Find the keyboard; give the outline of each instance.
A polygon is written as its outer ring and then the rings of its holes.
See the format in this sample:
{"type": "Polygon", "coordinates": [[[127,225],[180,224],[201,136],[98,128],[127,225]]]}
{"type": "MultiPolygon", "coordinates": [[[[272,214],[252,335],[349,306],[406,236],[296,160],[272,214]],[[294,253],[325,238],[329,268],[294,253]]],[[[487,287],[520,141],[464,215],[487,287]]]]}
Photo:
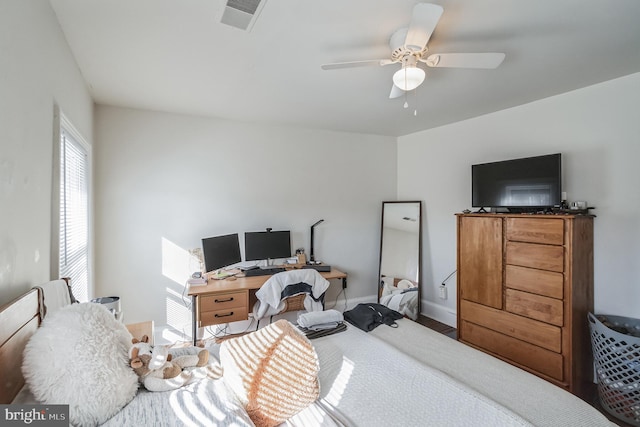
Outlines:
{"type": "Polygon", "coordinates": [[[248,270],[247,269],[244,273],[246,278],[247,277],[271,275],[272,275],[277,273],[286,271],[285,268],[278,267],[276,268],[270,268],[264,269],[260,268],[248,270]]]}
{"type": "Polygon", "coordinates": [[[313,265],[305,265],[301,267],[304,269],[314,269],[319,272],[330,272],[332,268],[330,265],[320,264],[317,264],[313,265]]]}

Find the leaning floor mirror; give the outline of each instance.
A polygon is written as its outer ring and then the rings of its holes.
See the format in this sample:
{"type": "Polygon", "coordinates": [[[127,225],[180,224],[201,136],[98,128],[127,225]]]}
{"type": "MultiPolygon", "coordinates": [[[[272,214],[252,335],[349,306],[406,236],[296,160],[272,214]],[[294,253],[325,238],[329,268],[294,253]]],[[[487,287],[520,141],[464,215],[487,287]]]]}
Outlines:
{"type": "Polygon", "coordinates": [[[381,236],[378,291],[378,299],[379,303],[399,312],[410,319],[417,320],[420,313],[421,294],[420,289],[421,265],[422,206],[420,201],[384,201],[382,205],[381,236]]]}

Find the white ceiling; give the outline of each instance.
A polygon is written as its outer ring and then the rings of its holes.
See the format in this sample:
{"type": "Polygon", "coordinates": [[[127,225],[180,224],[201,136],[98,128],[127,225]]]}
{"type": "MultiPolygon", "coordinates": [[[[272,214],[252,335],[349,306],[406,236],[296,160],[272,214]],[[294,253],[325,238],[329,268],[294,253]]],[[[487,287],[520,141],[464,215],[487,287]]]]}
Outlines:
{"type": "Polygon", "coordinates": [[[265,123],[364,133],[399,136],[496,111],[640,71],[640,0],[434,0],[445,9],[429,43],[429,53],[464,52],[504,52],[507,58],[497,70],[427,69],[426,81],[408,97],[409,109],[403,109],[405,98],[388,99],[392,75],[400,65],[323,71],[319,65],[333,62],[389,58],[388,38],[396,29],[408,26],[415,0],[268,0],[249,33],[220,23],[225,0],[50,0],[71,48],[96,103],[265,123]]]}
{"type": "Polygon", "coordinates": [[[420,202],[393,202],[391,203],[385,203],[383,209],[384,222],[383,227],[384,229],[389,228],[411,233],[418,233],[421,221],[420,214],[420,202]]]}

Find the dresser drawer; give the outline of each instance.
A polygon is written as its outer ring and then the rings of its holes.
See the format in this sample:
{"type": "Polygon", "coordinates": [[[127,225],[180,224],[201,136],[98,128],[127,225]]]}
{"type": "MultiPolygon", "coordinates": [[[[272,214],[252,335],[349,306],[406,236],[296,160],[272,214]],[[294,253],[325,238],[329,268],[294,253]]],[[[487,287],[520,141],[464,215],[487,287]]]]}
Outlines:
{"type": "Polygon", "coordinates": [[[564,381],[563,368],[563,357],[562,355],[516,339],[489,329],[464,321],[460,324],[461,334],[466,342],[486,350],[498,356],[509,360],[517,364],[548,376],[559,381],[564,381]]]}
{"type": "Polygon", "coordinates": [[[534,243],[538,243],[556,245],[562,245],[564,241],[564,220],[551,218],[547,219],[533,218],[506,218],[506,236],[507,240],[534,243]]]}
{"type": "Polygon", "coordinates": [[[244,320],[248,320],[248,311],[246,306],[242,307],[237,307],[224,310],[201,312],[200,317],[200,327],[244,320]]]}
{"type": "Polygon", "coordinates": [[[563,292],[564,276],[562,273],[517,266],[507,265],[505,269],[505,284],[507,288],[516,289],[523,291],[559,299],[563,299],[563,292]]]}
{"type": "MultiPolygon", "coordinates": [[[[559,327],[504,311],[485,306],[468,301],[462,300],[460,306],[462,320],[468,321],[473,323],[532,344],[539,346],[554,352],[561,353],[561,330],[559,327]]],[[[460,338],[467,339],[462,332],[460,338]]]]}
{"type": "Polygon", "coordinates": [[[506,289],[506,310],[509,312],[562,327],[563,325],[563,301],[556,299],[520,291],[511,289],[506,289]]]}
{"type": "Polygon", "coordinates": [[[248,307],[248,291],[237,291],[235,292],[223,293],[219,294],[202,296],[199,299],[201,312],[221,310],[229,308],[240,307],[248,307]]]}
{"type": "Polygon", "coordinates": [[[510,241],[506,243],[506,264],[528,267],[558,272],[564,272],[564,250],[563,246],[556,246],[537,244],[514,242],[510,241]]]}

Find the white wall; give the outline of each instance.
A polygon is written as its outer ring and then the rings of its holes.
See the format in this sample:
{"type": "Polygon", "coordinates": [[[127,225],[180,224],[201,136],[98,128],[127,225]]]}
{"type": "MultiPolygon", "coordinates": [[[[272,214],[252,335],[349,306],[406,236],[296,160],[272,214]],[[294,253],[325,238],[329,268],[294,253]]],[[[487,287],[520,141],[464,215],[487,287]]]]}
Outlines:
{"type": "Polygon", "coordinates": [[[455,325],[455,278],[447,282],[450,298],[444,302],[437,298],[436,288],[446,276],[456,268],[456,234],[454,214],[470,207],[471,195],[470,165],[476,163],[560,152],[563,156],[563,187],[570,201],[585,200],[596,207],[594,261],[595,287],[595,312],[640,318],[640,166],[640,121],[637,114],[640,101],[640,73],[473,119],[399,138],[398,162],[399,166],[398,181],[399,199],[419,197],[425,201],[424,270],[423,307],[427,307],[427,313],[451,325],[455,325]]]}
{"type": "Polygon", "coordinates": [[[53,123],[54,103],[60,108],[90,143],[92,139],[92,125],[93,103],[48,1],[44,0],[1,0],[0,5],[0,128],[3,134],[0,143],[0,306],[31,287],[50,280],[51,181],[52,177],[53,123]]]}
{"type": "MultiPolygon", "coordinates": [[[[95,119],[96,287],[99,295],[120,295],[126,322],[152,319],[189,332],[190,318],[183,302],[184,281],[198,267],[189,261],[184,251],[201,246],[200,238],[236,232],[291,229],[293,249],[304,246],[309,252],[309,227],[321,218],[326,221],[315,228],[315,257],[349,273],[347,294],[350,299],[375,294],[377,281],[381,200],[394,200],[396,192],[396,170],[388,165],[396,163],[396,138],[266,126],[206,118],[97,106],[95,119]]],[[[327,299],[332,300],[339,287],[337,283],[327,299]]]]}
{"type": "MultiPolygon", "coordinates": [[[[399,138],[397,155],[393,138],[243,124],[219,120],[101,107],[97,113],[96,183],[97,205],[97,294],[121,294],[128,321],[152,319],[162,323],[174,307],[181,321],[184,314],[177,277],[194,268],[180,250],[199,246],[200,237],[270,227],[293,230],[294,247],[308,245],[308,227],[320,217],[326,220],[317,229],[316,257],[349,271],[348,298],[373,295],[379,243],[380,201],[396,199],[424,199],[424,295],[427,312],[449,323],[455,322],[455,298],[443,302],[436,297],[437,286],[455,267],[455,213],[470,206],[470,164],[554,152],[564,153],[564,186],[571,200],[587,200],[595,207],[595,311],[640,317],[640,240],[639,153],[640,124],[635,115],[640,99],[640,74],[630,76],[489,115],[399,138]],[[398,173],[387,167],[397,157],[398,173]]],[[[47,0],[3,0],[0,6],[0,127],[3,131],[0,155],[0,305],[32,286],[50,279],[50,218],[54,104],[58,106],[91,144],[93,137],[93,103],[47,0]]],[[[455,277],[448,282],[450,296],[455,294],[455,277]]]]}
{"type": "Polygon", "coordinates": [[[381,257],[382,261],[381,270],[381,275],[401,279],[406,279],[414,281],[418,281],[419,261],[417,255],[419,252],[419,232],[416,225],[416,230],[412,232],[387,227],[383,228],[384,238],[381,257]]]}

